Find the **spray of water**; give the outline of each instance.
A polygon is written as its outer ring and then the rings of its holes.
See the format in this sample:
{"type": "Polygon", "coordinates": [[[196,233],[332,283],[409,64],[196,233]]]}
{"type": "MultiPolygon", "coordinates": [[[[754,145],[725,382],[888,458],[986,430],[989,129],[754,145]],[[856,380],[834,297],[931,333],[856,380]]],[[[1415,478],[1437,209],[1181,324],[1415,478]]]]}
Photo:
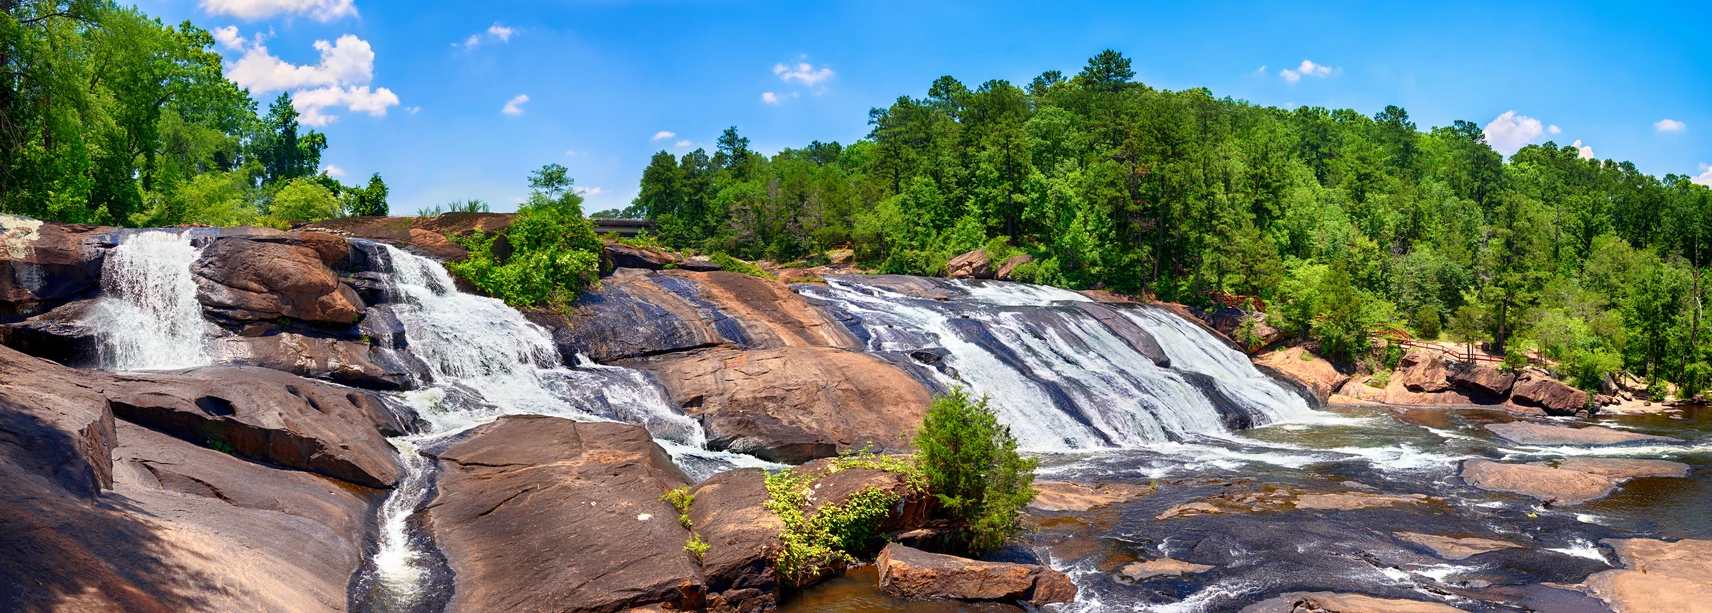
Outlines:
{"type": "Polygon", "coordinates": [[[107,254],[103,268],[102,289],[104,297],[97,303],[95,313],[101,328],[101,361],[104,368],[119,371],[161,370],[197,367],[211,363],[206,344],[207,335],[191,266],[200,255],[200,250],[192,245],[189,234],[161,231],[147,231],[131,235],[107,254]]]}

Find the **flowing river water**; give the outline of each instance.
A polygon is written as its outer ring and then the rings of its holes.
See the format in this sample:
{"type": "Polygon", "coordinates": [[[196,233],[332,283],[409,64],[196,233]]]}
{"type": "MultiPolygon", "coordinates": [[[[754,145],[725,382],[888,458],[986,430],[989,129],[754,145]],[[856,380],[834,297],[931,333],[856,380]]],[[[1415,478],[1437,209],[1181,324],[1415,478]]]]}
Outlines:
{"type": "MultiPolygon", "coordinates": [[[[1712,413],[1695,409],[1598,419],[1611,427],[1684,439],[1685,443],[1593,448],[1521,446],[1498,440],[1481,426],[1510,417],[1488,409],[1333,407],[1315,410],[1301,393],[1269,377],[1201,327],[1155,306],[1095,304],[1075,292],[1005,283],[838,276],[827,283],[793,288],[837,317],[869,352],[904,367],[939,391],[959,384],[990,398],[1025,448],[1045,461],[1039,479],[1133,485],[1149,493],[1136,500],[1086,512],[1033,512],[1034,533],[997,557],[1049,564],[1070,574],[1081,590],[1076,603],[1051,607],[1058,611],[1227,611],[1284,591],[1344,591],[1444,602],[1473,611],[1601,611],[1597,601],[1540,585],[1569,584],[1617,563],[1599,540],[1614,537],[1712,538],[1712,413]],[[1635,479],[1608,498],[1568,508],[1476,490],[1455,476],[1462,460],[1550,461],[1583,456],[1671,459],[1692,466],[1688,479],[1635,479]],[[1454,563],[1399,544],[1392,534],[1401,530],[1527,542],[1525,546],[1454,563]],[[1414,502],[1351,511],[1304,510],[1275,502],[1306,494],[1355,493],[1413,497],[1414,502]],[[1129,562],[1162,557],[1188,558],[1215,567],[1202,574],[1135,581],[1119,572],[1129,562]],[[1179,504],[1216,499],[1224,512],[1159,519],[1179,504]]],[[[450,595],[450,575],[417,511],[434,496],[434,463],[419,452],[500,415],[529,413],[643,424],[694,479],[739,466],[777,467],[749,456],[706,450],[703,427],[671,405],[648,373],[560,356],[546,331],[497,300],[459,292],[441,264],[386,245],[358,241],[370,271],[383,280],[399,338],[374,338],[381,357],[420,365],[415,390],[387,395],[416,424],[418,433],[396,439],[408,476],[381,504],[375,540],[352,590],[352,608],[365,611],[435,611],[450,595]]],[[[164,370],[208,365],[207,338],[215,332],[202,318],[191,268],[199,253],[189,232],[129,233],[108,256],[98,309],[105,369],[164,370]]],[[[998,611],[1010,605],[910,603],[884,596],[863,571],[786,598],[785,611],[998,611]]]]}

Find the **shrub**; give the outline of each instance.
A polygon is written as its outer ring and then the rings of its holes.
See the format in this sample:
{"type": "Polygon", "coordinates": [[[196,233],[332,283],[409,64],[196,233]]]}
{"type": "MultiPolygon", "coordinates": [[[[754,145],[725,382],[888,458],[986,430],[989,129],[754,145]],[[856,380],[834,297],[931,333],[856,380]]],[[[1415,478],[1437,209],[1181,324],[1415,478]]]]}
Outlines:
{"type": "Polygon", "coordinates": [[[1393,373],[1388,371],[1380,371],[1373,374],[1366,383],[1368,386],[1382,389],[1388,386],[1393,373]]]}
{"type": "Polygon", "coordinates": [[[1423,340],[1435,340],[1439,337],[1441,330],[1441,318],[1438,308],[1430,304],[1420,306],[1414,312],[1411,319],[1411,324],[1418,337],[1423,340]]]}
{"type": "Polygon", "coordinates": [[[811,517],[807,515],[810,476],[795,469],[787,469],[767,476],[766,484],[770,497],[763,507],[779,517],[784,526],[780,534],[781,547],[776,562],[779,576],[790,585],[806,585],[829,569],[854,561],[852,553],[862,551],[878,534],[878,529],[900,497],[896,494],[873,487],[858,493],[841,505],[824,505],[811,517]]]}
{"type": "Polygon", "coordinates": [[[727,254],[720,252],[709,256],[711,261],[721,266],[723,270],[768,279],[776,278],[755,265],[738,259],[727,254]]]}
{"type": "Polygon", "coordinates": [[[1527,352],[1529,347],[1518,339],[1514,339],[1511,343],[1506,346],[1502,369],[1513,372],[1520,372],[1528,366],[1529,362],[1527,352]]]}
{"type": "Polygon", "coordinates": [[[958,388],[934,401],[913,441],[918,451],[918,463],[925,476],[930,490],[938,498],[948,515],[959,524],[961,545],[971,553],[981,553],[997,548],[1024,530],[1017,513],[1036,495],[1032,484],[1039,459],[1022,457],[1016,450],[1017,444],[1008,427],[1000,424],[986,397],[973,401],[965,390],[958,388]]]}
{"type": "Polygon", "coordinates": [[[538,186],[529,203],[520,207],[505,235],[511,249],[509,256],[502,259],[494,255],[492,247],[499,235],[478,231],[467,237],[453,237],[470,252],[465,260],[449,264],[448,268],[488,294],[515,306],[534,306],[546,303],[561,305],[569,302],[581,291],[595,283],[599,272],[601,245],[581,211],[582,198],[568,188],[568,179],[559,178],[562,184],[538,186]]]}

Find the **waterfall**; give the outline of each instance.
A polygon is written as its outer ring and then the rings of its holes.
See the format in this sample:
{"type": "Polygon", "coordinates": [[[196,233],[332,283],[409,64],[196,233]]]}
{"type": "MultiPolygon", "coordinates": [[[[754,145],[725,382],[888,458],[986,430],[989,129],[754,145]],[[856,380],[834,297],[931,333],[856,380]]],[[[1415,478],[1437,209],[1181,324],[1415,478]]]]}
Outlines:
{"type": "Polygon", "coordinates": [[[101,285],[103,296],[97,303],[95,312],[101,331],[101,363],[105,369],[121,371],[181,369],[207,365],[210,359],[206,346],[206,332],[191,266],[200,255],[200,249],[192,245],[190,232],[145,231],[129,235],[105,256],[101,285]]]}
{"type": "Polygon", "coordinates": [[[1169,367],[1158,364],[1077,304],[1092,302],[1081,294],[1058,289],[999,282],[933,280],[938,300],[891,288],[883,281],[838,276],[823,286],[800,286],[800,291],[840,314],[868,350],[899,362],[925,354],[939,357],[934,369],[922,368],[941,387],[960,385],[987,396],[1026,450],[1041,452],[1138,447],[1164,442],[1228,434],[1232,424],[1257,425],[1306,416],[1311,410],[1305,401],[1257,371],[1247,359],[1195,325],[1146,305],[1106,305],[1152,337],[1170,360],[1169,367]]]}
{"type": "Polygon", "coordinates": [[[773,465],[748,456],[704,450],[706,435],[699,422],[677,411],[647,373],[629,368],[595,365],[580,357],[576,368],[566,368],[548,332],[499,300],[458,292],[449,273],[439,263],[384,244],[355,241],[366,250],[373,271],[385,274],[394,303],[389,307],[403,326],[406,349],[429,368],[432,385],[398,395],[426,424],[421,433],[393,440],[405,458],[406,477],[389,495],[381,510],[379,543],[356,599],[369,610],[412,610],[429,589],[430,549],[420,534],[415,534],[408,520],[432,495],[431,463],[417,456],[416,449],[504,415],[531,414],[558,416],[581,421],[619,421],[644,425],[655,439],[693,479],[737,467],[773,465]]]}

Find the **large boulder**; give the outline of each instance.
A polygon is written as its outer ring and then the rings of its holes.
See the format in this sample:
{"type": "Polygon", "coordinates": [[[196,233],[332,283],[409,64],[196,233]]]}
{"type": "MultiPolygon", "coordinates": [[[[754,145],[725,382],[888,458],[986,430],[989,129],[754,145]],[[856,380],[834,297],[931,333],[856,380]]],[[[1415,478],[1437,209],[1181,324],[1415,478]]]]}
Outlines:
{"type": "Polygon", "coordinates": [[[1485,490],[1518,494],[1543,500],[1549,504],[1576,505],[1608,496],[1627,480],[1642,477],[1686,477],[1688,465],[1670,461],[1605,458],[1572,458],[1559,461],[1555,466],[1546,462],[1522,464],[1501,463],[1481,459],[1467,460],[1462,464],[1461,477],[1466,483],[1485,490]]]}
{"type": "Polygon", "coordinates": [[[612,264],[614,268],[631,268],[655,270],[660,270],[669,266],[674,266],[682,259],[672,254],[655,250],[642,248],[615,242],[605,242],[604,249],[606,257],[612,264]]]}
{"type": "Polygon", "coordinates": [[[994,276],[995,279],[1005,281],[1016,281],[1016,271],[1020,266],[1034,261],[1034,256],[1027,254],[1019,254],[1006,259],[1001,264],[994,276]]]}
{"type": "Polygon", "coordinates": [[[706,425],[712,445],[781,462],[797,463],[871,445],[880,449],[902,449],[908,445],[904,433],[918,426],[932,397],[926,387],[903,370],[875,356],[825,347],[785,347],[763,350],[714,349],[670,356],[640,363],[663,384],[673,402],[706,425]]]}
{"type": "Polygon", "coordinates": [[[693,609],[705,598],[706,586],[696,561],[683,549],[691,534],[678,520],[678,511],[660,498],[665,491],[688,484],[688,480],[642,426],[613,423],[582,423],[546,416],[508,416],[475,428],[461,439],[434,453],[443,472],[426,515],[455,578],[455,589],[448,611],[548,610],[607,613],[654,604],[693,609]]]}
{"type": "Polygon", "coordinates": [[[71,302],[19,322],[0,325],[0,344],[34,356],[51,360],[69,366],[83,368],[99,366],[102,341],[102,329],[97,319],[100,299],[90,298],[71,302]]]}
{"type": "Polygon", "coordinates": [[[727,471],[717,474],[695,486],[690,517],[694,531],[710,546],[700,562],[709,591],[729,608],[741,611],[770,608],[776,602],[779,585],[774,562],[781,546],[780,534],[784,527],[783,521],[762,506],[769,500],[765,471],[756,468],[727,471]]]}
{"type": "Polygon", "coordinates": [[[1675,542],[1652,539],[1609,539],[1601,541],[1616,553],[1623,567],[1593,574],[1584,581],[1581,588],[1603,600],[1615,611],[1626,613],[1668,611],[1705,613],[1712,610],[1712,541],[1686,539],[1675,542]]]}
{"type": "Polygon", "coordinates": [[[305,321],[344,324],[355,323],[366,307],[354,289],[344,284],[312,248],[234,238],[223,238],[205,248],[192,268],[197,278],[199,299],[211,313],[238,320],[269,320],[283,317],[305,321]]]}
{"type": "Polygon", "coordinates": [[[41,312],[87,291],[98,288],[106,249],[112,246],[112,229],[86,225],[48,222],[0,213],[0,321],[11,321],[41,312]]]}
{"type": "Polygon", "coordinates": [[[1477,401],[1488,402],[1499,402],[1510,393],[1516,379],[1516,375],[1493,364],[1472,364],[1452,373],[1448,379],[1455,388],[1464,392],[1477,401]]]}
{"type": "Polygon", "coordinates": [[[1572,415],[1587,408],[1590,398],[1589,393],[1538,373],[1530,372],[1521,377],[1513,386],[1510,399],[1513,403],[1527,407],[1539,408],[1552,415],[1572,415]]]}
{"type": "Polygon", "coordinates": [[[1037,605],[1072,602],[1077,592],[1075,585],[1063,573],[1038,565],[980,561],[940,554],[929,553],[894,543],[887,546],[876,560],[880,588],[887,593],[903,598],[921,600],[953,599],[966,600],[1005,600],[1022,601],[1037,605]]]}
{"type": "Polygon", "coordinates": [[[195,443],[216,446],[239,456],[320,474],[367,487],[384,488],[393,486],[403,474],[398,458],[385,436],[404,433],[403,424],[379,400],[365,392],[338,388],[271,369],[248,367],[212,367],[181,374],[124,374],[107,376],[100,385],[118,417],[195,443]]]}
{"type": "Polygon", "coordinates": [[[236,238],[260,242],[305,247],[314,251],[322,262],[329,267],[340,267],[349,260],[350,247],[346,239],[329,233],[314,231],[283,231],[272,228],[248,226],[222,228],[217,229],[218,238],[236,238]]]}
{"type": "Polygon", "coordinates": [[[1393,374],[1392,380],[1398,382],[1411,392],[1420,393],[1439,393],[1452,391],[1453,387],[1449,379],[1451,372],[1449,365],[1438,353],[1424,350],[1413,350],[1403,356],[1393,374]]]}
{"type": "Polygon", "coordinates": [[[1341,388],[1350,380],[1350,376],[1342,373],[1331,363],[1301,347],[1288,347],[1267,352],[1254,357],[1255,365],[1266,367],[1275,372],[1295,380],[1308,389],[1323,403],[1329,400],[1332,394],[1341,388]]]}
{"type": "Polygon", "coordinates": [[[806,516],[811,518],[825,508],[846,506],[856,495],[876,490],[897,498],[889,513],[875,528],[879,533],[898,533],[912,531],[926,526],[938,505],[937,499],[928,495],[902,473],[874,468],[852,467],[838,468],[838,459],[824,459],[798,466],[793,469],[809,477],[806,516]]]}
{"type": "Polygon", "coordinates": [[[389,390],[407,389],[411,382],[411,374],[383,368],[370,360],[371,346],[364,342],[284,332],[255,337],[233,336],[220,339],[218,344],[225,362],[237,365],[257,366],[287,372],[304,377],[328,380],[347,385],[372,389],[389,390]]]}
{"type": "Polygon", "coordinates": [[[984,249],[977,249],[952,258],[948,263],[945,276],[952,278],[972,279],[990,279],[994,277],[994,271],[987,253],[984,249]]]}

